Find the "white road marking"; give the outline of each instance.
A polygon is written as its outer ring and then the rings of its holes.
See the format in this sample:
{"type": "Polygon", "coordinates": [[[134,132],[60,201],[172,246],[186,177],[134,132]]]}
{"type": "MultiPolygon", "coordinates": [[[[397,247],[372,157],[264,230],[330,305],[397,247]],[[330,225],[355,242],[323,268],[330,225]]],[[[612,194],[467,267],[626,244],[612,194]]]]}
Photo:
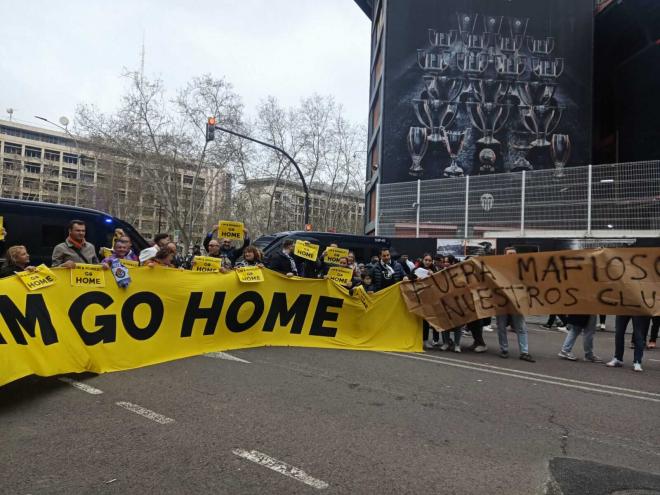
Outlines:
{"type": "Polygon", "coordinates": [[[138,405],[128,402],[121,402],[116,402],[116,406],[117,405],[151,420],[161,424],[166,424],[173,423],[175,420],[164,416],[155,412],[138,405]]]}
{"type": "Polygon", "coordinates": [[[250,364],[250,362],[246,360],[239,358],[224,352],[214,352],[210,353],[204,354],[205,357],[220,359],[235,361],[250,364]]]}
{"type": "Polygon", "coordinates": [[[647,359],[650,361],[656,362],[660,362],[660,360],[654,359],[647,359]]]}
{"type": "Polygon", "coordinates": [[[660,394],[656,394],[639,390],[629,389],[605,385],[595,384],[552,376],[526,372],[486,365],[480,365],[488,367],[478,367],[464,361],[439,358],[433,359],[427,357],[394,353],[385,353],[389,355],[456,367],[498,375],[512,377],[525,380],[571,388],[604,394],[624,397],[660,403],[660,398],[648,397],[642,396],[640,394],[660,397],[660,394]],[[622,393],[615,390],[625,390],[632,393],[622,393]],[[543,376],[549,379],[539,378],[536,376],[543,376]],[[579,383],[584,385],[578,385],[574,383],[579,383]]]}
{"type": "Polygon", "coordinates": [[[317,489],[324,489],[328,487],[328,483],[317,479],[310,476],[302,470],[278,460],[256,450],[248,451],[241,449],[233,449],[232,451],[235,455],[270,469],[284,475],[302,482],[317,489]]]}
{"type": "Polygon", "coordinates": [[[93,395],[99,395],[104,393],[99,389],[95,388],[88,385],[74,380],[68,377],[59,377],[58,379],[63,382],[69,384],[74,387],[78,389],[93,395]]]}

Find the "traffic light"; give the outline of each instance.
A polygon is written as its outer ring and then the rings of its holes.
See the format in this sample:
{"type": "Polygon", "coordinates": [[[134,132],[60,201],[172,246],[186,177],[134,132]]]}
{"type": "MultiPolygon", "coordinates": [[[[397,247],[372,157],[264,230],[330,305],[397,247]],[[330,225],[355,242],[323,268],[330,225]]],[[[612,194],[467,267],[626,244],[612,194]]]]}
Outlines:
{"type": "Polygon", "coordinates": [[[214,117],[209,117],[207,122],[206,131],[206,142],[214,141],[215,133],[216,118],[214,117]]]}

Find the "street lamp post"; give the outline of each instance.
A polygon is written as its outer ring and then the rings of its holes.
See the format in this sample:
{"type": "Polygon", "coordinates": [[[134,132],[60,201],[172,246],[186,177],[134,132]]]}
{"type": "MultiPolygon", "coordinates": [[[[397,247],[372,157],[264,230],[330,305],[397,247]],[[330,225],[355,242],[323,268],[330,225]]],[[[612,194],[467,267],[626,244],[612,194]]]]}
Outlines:
{"type": "Polygon", "coordinates": [[[215,125],[215,129],[262,145],[277,151],[287,158],[295,168],[300,178],[302,184],[305,197],[304,204],[304,221],[305,227],[309,222],[309,192],[307,184],[301,170],[295,160],[284,150],[274,145],[225,128],[215,125]]]}
{"type": "Polygon", "coordinates": [[[79,194],[81,175],[80,167],[83,157],[79,143],[77,139],[68,129],[69,120],[65,117],[60,117],[59,122],[60,120],[61,125],[53,122],[43,117],[34,115],[34,117],[38,119],[46,122],[58,128],[63,130],[74,142],[76,146],[77,154],[77,175],[76,179],[75,200],[75,206],[79,206],[79,194]]]}

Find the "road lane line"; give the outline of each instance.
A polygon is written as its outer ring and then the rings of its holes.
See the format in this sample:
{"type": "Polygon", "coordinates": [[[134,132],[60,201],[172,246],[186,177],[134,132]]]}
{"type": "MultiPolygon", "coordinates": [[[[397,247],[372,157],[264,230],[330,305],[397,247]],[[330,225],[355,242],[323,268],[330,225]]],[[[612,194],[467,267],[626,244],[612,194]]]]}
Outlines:
{"type": "MultiPolygon", "coordinates": [[[[596,383],[583,381],[567,378],[552,375],[548,375],[521,370],[508,368],[482,363],[472,362],[451,358],[441,356],[425,355],[426,358],[444,362],[467,364],[484,368],[498,370],[541,378],[568,382],[586,386],[590,386],[604,388],[624,392],[645,395],[660,398],[660,394],[646,391],[596,383]]],[[[402,354],[392,353],[393,354],[401,355],[402,354]]]]}
{"type": "Polygon", "coordinates": [[[328,483],[312,477],[299,468],[290,465],[255,450],[249,451],[241,449],[233,449],[232,453],[240,457],[260,465],[313,487],[317,489],[324,489],[328,487],[328,483]]]}
{"type": "Polygon", "coordinates": [[[151,420],[161,424],[166,424],[173,423],[175,420],[164,416],[155,412],[138,405],[128,402],[121,402],[116,402],[116,406],[117,405],[151,420]]]}
{"type": "MultiPolygon", "coordinates": [[[[431,363],[440,364],[498,375],[512,377],[525,380],[554,385],[604,394],[607,395],[612,395],[660,403],[660,399],[651,397],[647,397],[619,392],[612,390],[579,385],[529,376],[507,372],[497,371],[493,369],[487,369],[475,367],[457,362],[442,361],[437,359],[430,359],[425,357],[413,355],[408,355],[393,353],[385,353],[388,355],[423,361],[431,363]]],[[[641,391],[635,391],[639,393],[646,393],[641,391]]]]}
{"type": "Polygon", "coordinates": [[[204,354],[205,357],[228,360],[250,364],[250,362],[246,360],[236,357],[225,352],[211,352],[213,353],[208,353],[204,354]]]}
{"type": "Polygon", "coordinates": [[[62,382],[66,383],[78,389],[90,394],[95,395],[99,395],[104,393],[99,389],[95,388],[88,385],[74,380],[68,377],[59,377],[58,380],[62,382]]]}

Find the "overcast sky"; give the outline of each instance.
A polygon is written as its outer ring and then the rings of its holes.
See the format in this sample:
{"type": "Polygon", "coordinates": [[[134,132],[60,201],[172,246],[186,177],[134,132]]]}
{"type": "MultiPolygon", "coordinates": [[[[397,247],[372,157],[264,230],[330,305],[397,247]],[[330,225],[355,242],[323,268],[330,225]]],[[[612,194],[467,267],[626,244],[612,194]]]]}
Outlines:
{"type": "Polygon", "coordinates": [[[214,0],[205,2],[177,0],[2,0],[3,40],[0,44],[0,118],[7,118],[6,108],[15,108],[14,120],[41,125],[32,115],[41,115],[55,121],[62,115],[73,117],[77,103],[94,103],[104,111],[113,111],[126,83],[120,76],[123,67],[138,69],[143,34],[146,52],[145,73],[162,77],[168,89],[178,88],[194,76],[209,72],[216,77],[226,77],[242,97],[248,113],[252,113],[259,100],[270,94],[286,105],[295,105],[303,97],[314,93],[334,95],[352,121],[366,125],[368,105],[370,21],[352,0],[214,0]]]}

